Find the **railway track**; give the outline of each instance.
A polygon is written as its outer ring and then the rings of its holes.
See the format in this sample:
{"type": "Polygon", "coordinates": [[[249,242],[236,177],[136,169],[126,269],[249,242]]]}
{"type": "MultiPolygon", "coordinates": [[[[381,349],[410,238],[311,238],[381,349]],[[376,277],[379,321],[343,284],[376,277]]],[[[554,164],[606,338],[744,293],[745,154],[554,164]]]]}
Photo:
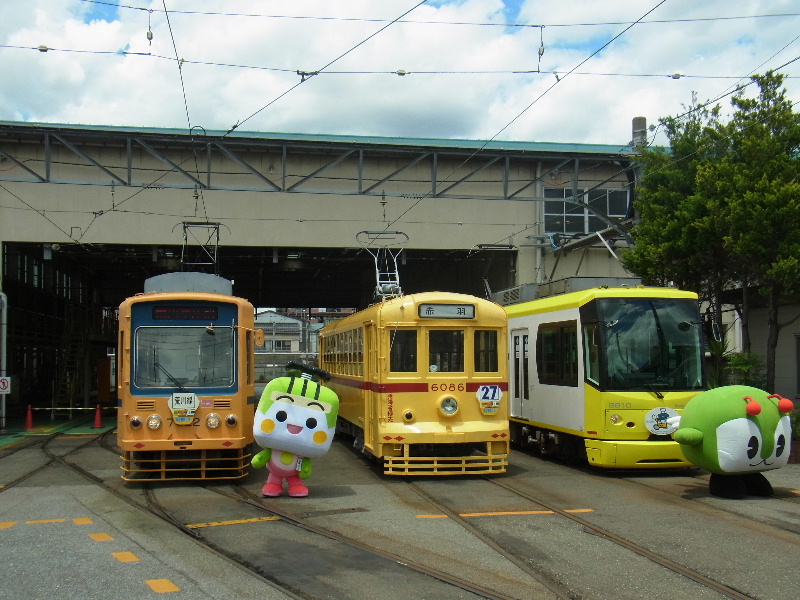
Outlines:
{"type": "MultiPolygon", "coordinates": [[[[50,467],[65,467],[144,512],[158,517],[196,544],[291,598],[361,598],[371,589],[381,589],[398,599],[416,597],[408,590],[430,590],[438,598],[483,598],[503,600],[691,597],[695,600],[719,598],[780,600],[790,584],[781,582],[761,593],[763,582],[750,584],[753,573],[743,572],[750,562],[732,541],[736,537],[748,540],[748,556],[774,546],[773,561],[800,549],[800,539],[790,523],[782,527],[775,519],[746,519],[743,514],[768,508],[785,516],[798,503],[782,488],[783,498],[725,505],[696,492],[691,479],[682,475],[662,478],[666,485],[657,487],[658,478],[615,478],[519,456],[513,473],[497,477],[403,479],[385,477],[346,450],[332,454],[337,470],[347,469],[345,486],[333,469],[328,480],[322,470],[316,477],[310,499],[263,499],[258,481],[199,485],[182,482],[131,484],[109,476],[107,453],[119,454],[108,432],[84,439],[73,438],[59,446],[54,443],[61,433],[41,438],[0,455],[0,462],[27,454],[28,472],[17,474],[1,491],[9,489],[50,467]],[[667,510],[686,517],[687,524],[655,526],[643,537],[638,525],[667,510]],[[494,572],[481,561],[488,559],[508,564],[504,572],[494,572]],[[714,552],[690,553],[691,546],[714,544],[714,552]],[[669,536],[685,538],[691,530],[696,533],[696,541],[677,542],[669,536]],[[637,576],[654,588],[631,586],[637,576]],[[631,514],[632,506],[642,506],[642,515],[631,514]],[[41,457],[33,461],[35,447],[41,448],[41,457]],[[614,581],[631,589],[614,590],[614,581]],[[574,509],[592,504],[592,512],[574,509]],[[496,505],[498,511],[478,513],[496,505]],[[720,531],[731,540],[719,540],[720,531]]],[[[791,579],[787,566],[772,569],[791,579]]]]}
{"type": "MultiPolygon", "coordinates": [[[[241,547],[241,537],[238,549],[226,548],[224,543],[208,533],[215,525],[253,524],[278,520],[293,530],[300,530],[314,538],[324,538],[310,543],[319,544],[320,553],[332,559],[331,570],[342,570],[339,562],[344,554],[351,556],[345,563],[355,560],[359,565],[369,565],[377,578],[385,578],[387,571],[396,571],[394,578],[410,587],[419,586],[435,591],[436,598],[483,598],[491,600],[520,600],[485,586],[481,586],[464,579],[353,539],[312,523],[307,519],[265,501],[243,486],[237,485],[223,487],[207,485],[204,489],[234,503],[248,507],[257,513],[269,515],[262,519],[253,516],[215,523],[188,523],[186,518],[176,516],[159,498],[159,489],[149,484],[145,493],[149,510],[175,527],[212,549],[247,567],[288,593],[309,599],[327,597],[322,589],[327,584],[321,580],[317,586],[297,572],[292,575],[306,580],[306,588],[300,591],[279,568],[272,570],[268,562],[261,561],[241,547]],[[414,577],[420,579],[415,584],[414,577]]],[[[287,548],[292,546],[291,539],[299,536],[296,531],[277,533],[271,528],[270,533],[275,544],[285,539],[287,548]]],[[[361,598],[358,592],[350,596],[336,594],[337,598],[361,598]]],[[[379,579],[369,585],[379,588],[383,585],[379,579]]],[[[221,513],[229,512],[230,508],[220,508],[221,513]]],[[[395,592],[394,597],[404,597],[395,592]]],[[[343,571],[339,576],[347,578],[343,571]]]]}
{"type": "Polygon", "coordinates": [[[482,586],[470,581],[466,578],[444,572],[419,562],[382,549],[377,546],[364,543],[322,527],[311,524],[310,520],[290,513],[280,508],[262,501],[253,493],[241,486],[237,486],[237,492],[250,503],[256,506],[261,507],[284,520],[298,526],[341,543],[347,544],[373,554],[387,559],[405,567],[474,594],[482,598],[502,600],[509,600],[513,597],[501,593],[486,586],[482,586]]]}
{"type": "Polygon", "coordinates": [[[525,467],[507,476],[482,478],[486,485],[513,495],[508,498],[485,488],[449,485],[427,480],[408,483],[438,513],[478,537],[511,560],[542,581],[565,585],[569,593],[586,598],[627,597],[675,597],[751,599],[756,598],[793,598],[791,578],[783,576],[780,566],[785,570],[800,547],[797,527],[800,519],[794,494],[778,487],[779,497],[733,502],[708,497],[706,481],[700,491],[677,473],[672,495],[644,485],[629,485],[626,480],[530,459],[526,463],[533,471],[525,472],[525,467]],[[752,567],[736,548],[736,540],[748,540],[748,555],[755,555],[775,544],[776,564],[763,571],[752,567]],[[652,592],[602,590],[603,582],[630,581],[654,581],[652,592]],[[554,516],[540,525],[525,514],[548,513],[554,516]],[[512,507],[494,512],[483,507],[491,505],[495,497],[497,507],[512,507]],[[674,494],[688,482],[689,493],[674,494]],[[683,592],[666,590],[666,586],[682,586],[683,592]],[[596,538],[596,542],[583,543],[580,536],[596,538]],[[576,506],[592,506],[593,510],[572,510],[576,506]],[[665,583],[661,586],[655,583],[657,576],[665,583]],[[569,525],[557,525],[557,517],[569,525]],[[611,543],[620,550],[608,550],[611,543]],[[658,575],[659,569],[672,575],[658,575]],[[553,539],[563,548],[554,548],[553,539]],[[574,565],[567,564],[571,555],[574,565]]]}
{"type": "MultiPolygon", "coordinates": [[[[319,554],[329,557],[331,571],[342,570],[338,562],[344,554],[350,554],[350,562],[359,568],[370,564],[374,579],[368,585],[379,589],[389,570],[394,573],[388,576],[407,586],[434,591],[437,598],[507,600],[520,600],[520,596],[509,595],[459,576],[337,533],[313,523],[313,519],[294,514],[274,504],[270,504],[243,486],[183,485],[167,482],[163,484],[147,482],[140,485],[121,484],[116,479],[107,481],[92,472],[93,468],[86,460],[70,460],[93,445],[117,456],[119,451],[108,441],[112,430],[79,439],[75,438],[68,449],[54,449],[52,443],[63,437],[63,431],[36,440],[20,449],[31,450],[38,447],[43,455],[41,462],[7,483],[0,490],[7,490],[56,465],[66,468],[82,478],[123,500],[135,509],[157,517],[191,539],[193,543],[257,577],[289,598],[310,600],[329,597],[325,592],[326,582],[322,581],[317,585],[309,582],[314,573],[293,572],[290,581],[281,573],[258,559],[256,547],[252,555],[243,550],[240,537],[238,547],[210,534],[203,524],[198,525],[194,520],[177,514],[168,498],[170,490],[194,496],[203,489],[217,496],[213,511],[220,514],[242,511],[229,508],[233,504],[246,507],[245,512],[268,515],[264,518],[239,519],[251,523],[278,520],[286,527],[302,531],[304,535],[322,540],[309,542],[326,548],[319,554]],[[297,577],[306,582],[302,587],[296,583],[297,577]]],[[[534,595],[530,598],[563,598],[567,596],[534,595]]],[[[290,531],[283,536],[289,541],[299,535],[290,531]]],[[[359,593],[354,593],[353,599],[364,597],[359,593]]],[[[394,593],[395,598],[404,598],[403,594],[394,593]]],[[[8,457],[15,452],[6,452],[2,457],[8,457]]],[[[338,594],[337,599],[349,596],[338,594]]],[[[419,597],[415,593],[408,598],[419,597]]],[[[186,504],[178,500],[177,505],[186,504]]],[[[247,535],[254,535],[250,529],[247,535]]]]}
{"type": "Polygon", "coordinates": [[[0,452],[0,461],[6,461],[6,465],[17,455],[38,447],[42,450],[44,460],[38,461],[39,465],[31,467],[25,465],[18,469],[19,474],[7,481],[0,488],[0,492],[6,491],[25,481],[55,464],[59,463],[71,466],[66,457],[83,449],[99,440],[105,440],[113,431],[105,430],[95,435],[86,436],[85,440],[64,452],[60,454],[53,450],[50,446],[54,441],[64,436],[69,435],[70,431],[85,426],[87,422],[80,421],[75,423],[68,429],[41,436],[32,436],[22,443],[0,452]]]}
{"type": "MultiPolygon", "coordinates": [[[[701,584],[725,597],[737,600],[750,600],[750,596],[745,595],[692,569],[677,563],[664,556],[655,553],[612,532],[596,525],[574,513],[568,512],[521,491],[502,481],[487,479],[491,483],[511,492],[579,525],[586,531],[606,539],[659,565],[673,571],[681,576],[701,584]]],[[[465,526],[469,526],[462,517],[458,517],[459,522],[465,526]]]]}

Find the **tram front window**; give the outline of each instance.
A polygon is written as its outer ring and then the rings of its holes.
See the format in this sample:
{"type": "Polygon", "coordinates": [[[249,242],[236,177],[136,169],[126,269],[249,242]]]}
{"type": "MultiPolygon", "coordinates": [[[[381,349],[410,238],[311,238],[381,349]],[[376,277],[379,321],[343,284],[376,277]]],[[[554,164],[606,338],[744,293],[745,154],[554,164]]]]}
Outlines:
{"type": "Polygon", "coordinates": [[[429,334],[429,372],[464,372],[464,330],[431,330],[429,334]]]}
{"type": "Polygon", "coordinates": [[[491,330],[474,330],[474,370],[477,372],[498,372],[498,354],[497,331],[491,330]]]}
{"type": "Polygon", "coordinates": [[[390,371],[395,372],[417,372],[417,332],[414,330],[393,330],[389,333],[390,339],[390,371]]]}
{"type": "Polygon", "coordinates": [[[602,365],[605,369],[605,389],[619,391],[631,391],[650,389],[654,391],[702,389],[702,349],[697,302],[689,299],[621,299],[597,299],[598,327],[602,336],[604,359],[602,365]]]}
{"type": "Polygon", "coordinates": [[[141,327],[136,330],[132,379],[135,386],[141,388],[153,388],[230,387],[234,382],[234,335],[231,327],[214,327],[213,332],[204,327],[141,327]]]}

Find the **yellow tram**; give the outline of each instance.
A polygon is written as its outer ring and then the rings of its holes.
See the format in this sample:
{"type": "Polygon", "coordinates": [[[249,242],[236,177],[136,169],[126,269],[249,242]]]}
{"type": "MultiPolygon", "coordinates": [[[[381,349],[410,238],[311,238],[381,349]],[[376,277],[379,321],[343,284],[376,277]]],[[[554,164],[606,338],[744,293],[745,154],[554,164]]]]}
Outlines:
{"type": "Polygon", "coordinates": [[[505,307],[509,318],[510,392],[510,427],[513,444],[564,459],[586,460],[593,466],[609,468],[660,468],[690,466],[671,434],[675,428],[668,420],[679,414],[690,399],[705,389],[701,324],[697,294],[675,288],[633,287],[597,287],[543,298],[505,307]]]}
{"type": "Polygon", "coordinates": [[[118,365],[118,444],[122,451],[122,479],[135,481],[174,480],[239,479],[247,474],[253,437],[254,406],[256,402],[254,386],[254,309],[250,302],[231,295],[231,282],[215,275],[183,272],[152,277],[145,282],[145,293],[125,299],[119,309],[118,365]]]}
{"type": "Polygon", "coordinates": [[[329,385],[340,398],[338,431],[354,436],[356,448],[384,462],[384,473],[394,475],[436,475],[500,473],[506,471],[509,448],[507,358],[504,346],[507,334],[505,311],[499,305],[473,296],[452,293],[428,292],[396,297],[379,303],[324,327],[320,333],[320,365],[332,375],[329,385]]]}

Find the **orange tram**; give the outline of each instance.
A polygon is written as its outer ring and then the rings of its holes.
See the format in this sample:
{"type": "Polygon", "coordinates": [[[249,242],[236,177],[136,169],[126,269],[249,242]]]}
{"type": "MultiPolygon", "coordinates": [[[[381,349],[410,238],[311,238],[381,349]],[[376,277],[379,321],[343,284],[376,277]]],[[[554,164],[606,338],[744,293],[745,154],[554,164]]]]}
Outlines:
{"type": "Polygon", "coordinates": [[[507,318],[504,309],[497,304],[469,295],[438,292],[428,292],[396,297],[382,302],[326,326],[320,331],[320,366],[333,375],[329,385],[340,398],[338,432],[353,436],[355,448],[383,462],[384,472],[391,475],[438,475],[503,473],[507,467],[509,450],[507,335],[507,318]]]}
{"type": "Polygon", "coordinates": [[[254,386],[254,310],[250,302],[231,295],[232,282],[214,275],[182,272],[161,275],[145,281],[145,293],[126,299],[119,307],[118,364],[118,444],[122,451],[122,479],[139,481],[174,480],[238,479],[248,475],[256,398],[254,386]]]}

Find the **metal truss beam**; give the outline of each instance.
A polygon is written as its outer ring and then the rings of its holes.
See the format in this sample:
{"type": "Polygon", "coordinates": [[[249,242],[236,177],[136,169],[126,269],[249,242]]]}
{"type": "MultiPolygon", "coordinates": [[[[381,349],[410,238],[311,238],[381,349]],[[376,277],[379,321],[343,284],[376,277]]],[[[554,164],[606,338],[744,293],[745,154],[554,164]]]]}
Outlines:
{"type": "MultiPolygon", "coordinates": [[[[0,124],[0,156],[11,162],[12,169],[0,169],[0,181],[161,188],[349,195],[528,201],[543,201],[537,191],[544,176],[527,178],[518,174],[537,172],[537,167],[544,165],[546,173],[573,166],[573,196],[565,201],[585,206],[585,199],[577,192],[580,162],[618,164],[621,174],[634,167],[636,158],[629,149],[620,148],[618,152],[583,153],[549,149],[540,151],[488,148],[463,148],[444,142],[440,149],[426,145],[376,143],[371,138],[330,140],[323,136],[318,139],[292,139],[204,135],[197,136],[165,130],[125,131],[63,127],[0,124]],[[151,181],[133,182],[133,173],[137,170],[160,170],[151,181]],[[249,156],[274,157],[268,173],[263,172],[249,156]],[[66,164],[63,152],[56,153],[57,146],[80,158],[80,164],[66,164]],[[137,149],[143,148],[156,162],[145,166],[137,149]],[[391,169],[382,169],[383,164],[392,164],[391,169]],[[427,164],[429,169],[414,168],[427,164]]],[[[610,224],[605,215],[596,214],[610,224]]]]}

